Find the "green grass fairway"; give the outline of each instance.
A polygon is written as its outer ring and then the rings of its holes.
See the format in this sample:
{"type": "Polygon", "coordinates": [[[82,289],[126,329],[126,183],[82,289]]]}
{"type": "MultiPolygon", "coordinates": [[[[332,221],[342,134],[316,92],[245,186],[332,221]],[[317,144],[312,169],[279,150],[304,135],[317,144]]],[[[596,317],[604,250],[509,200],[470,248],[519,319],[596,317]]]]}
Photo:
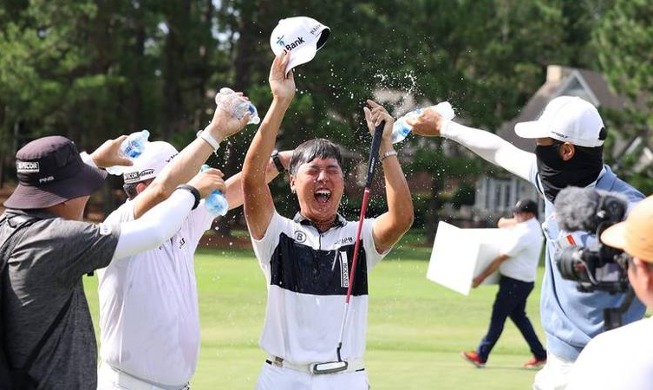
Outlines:
{"type": "MultiPolygon", "coordinates": [[[[372,387],[376,390],[472,389],[476,388],[509,390],[530,388],[535,371],[522,369],[520,365],[531,356],[527,345],[513,324],[508,322],[501,338],[495,348],[485,369],[478,369],[463,361],[459,352],[474,348],[487,329],[496,287],[480,287],[466,297],[431,282],[425,278],[431,248],[416,248],[399,246],[370,275],[370,298],[369,325],[365,360],[372,387]]],[[[263,276],[251,251],[201,249],[196,256],[196,270],[198,281],[202,334],[201,354],[198,369],[191,383],[193,389],[253,389],[265,356],[257,345],[263,320],[266,292],[263,276]]],[[[528,311],[538,334],[544,342],[538,314],[539,280],[529,300],[528,311]]],[[[94,320],[98,319],[97,308],[96,278],[84,278],[94,320]]]]}

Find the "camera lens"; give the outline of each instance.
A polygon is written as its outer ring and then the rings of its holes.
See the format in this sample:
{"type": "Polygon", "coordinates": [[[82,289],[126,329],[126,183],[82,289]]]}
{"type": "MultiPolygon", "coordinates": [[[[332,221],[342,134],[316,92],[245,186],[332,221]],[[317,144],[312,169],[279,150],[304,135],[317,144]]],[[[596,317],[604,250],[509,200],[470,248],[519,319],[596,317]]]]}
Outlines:
{"type": "Polygon", "coordinates": [[[568,247],[569,248],[564,248],[558,258],[557,266],[563,278],[569,280],[584,282],[590,282],[590,279],[588,275],[588,270],[584,259],[586,250],[586,248],[568,247]]]}

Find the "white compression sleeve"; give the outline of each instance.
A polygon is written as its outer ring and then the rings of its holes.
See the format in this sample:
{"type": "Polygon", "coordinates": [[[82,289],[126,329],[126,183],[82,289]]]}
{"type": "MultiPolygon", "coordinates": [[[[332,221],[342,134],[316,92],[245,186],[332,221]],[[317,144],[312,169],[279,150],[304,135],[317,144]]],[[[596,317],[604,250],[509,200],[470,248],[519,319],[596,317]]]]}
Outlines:
{"type": "Polygon", "coordinates": [[[82,152],[81,151],[80,156],[82,160],[85,164],[90,166],[94,168],[98,168],[97,166],[91,157],[87,152],[82,152]]]}
{"type": "Polygon", "coordinates": [[[112,260],[123,258],[145,251],[156,248],[171,237],[180,229],[182,224],[187,217],[194,203],[194,196],[188,191],[178,190],[173,192],[169,198],[151,209],[136,220],[125,222],[120,225],[121,233],[112,260]]]}
{"type": "Polygon", "coordinates": [[[442,127],[441,136],[454,141],[466,147],[479,156],[488,161],[507,170],[512,173],[528,181],[531,169],[534,163],[536,158],[534,154],[520,149],[496,135],[489,132],[465,126],[448,120],[442,127]]]}

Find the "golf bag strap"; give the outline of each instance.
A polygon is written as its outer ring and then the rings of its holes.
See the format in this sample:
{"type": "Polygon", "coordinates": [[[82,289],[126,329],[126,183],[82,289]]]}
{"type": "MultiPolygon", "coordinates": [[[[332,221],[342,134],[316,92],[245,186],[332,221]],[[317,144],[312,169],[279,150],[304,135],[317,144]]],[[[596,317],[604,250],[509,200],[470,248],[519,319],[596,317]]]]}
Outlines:
{"type": "MultiPolygon", "coordinates": [[[[13,229],[7,237],[0,248],[0,274],[3,280],[5,279],[5,274],[7,267],[8,259],[6,255],[14,250],[15,246],[19,243],[28,230],[24,229],[35,222],[40,218],[30,217],[19,215],[10,217],[6,216],[0,221],[0,225],[4,229],[8,228],[13,229]],[[17,223],[13,228],[11,224],[15,219],[17,223]]],[[[38,355],[38,353],[60,322],[70,306],[73,295],[72,293],[49,327],[39,341],[36,346],[28,356],[23,367],[17,370],[27,373],[38,355]]],[[[3,339],[3,345],[6,344],[3,339]]],[[[1,325],[4,329],[4,324],[1,325]]],[[[1,298],[2,291],[0,291],[1,298]]],[[[4,316],[2,318],[4,322],[4,316]]]]}

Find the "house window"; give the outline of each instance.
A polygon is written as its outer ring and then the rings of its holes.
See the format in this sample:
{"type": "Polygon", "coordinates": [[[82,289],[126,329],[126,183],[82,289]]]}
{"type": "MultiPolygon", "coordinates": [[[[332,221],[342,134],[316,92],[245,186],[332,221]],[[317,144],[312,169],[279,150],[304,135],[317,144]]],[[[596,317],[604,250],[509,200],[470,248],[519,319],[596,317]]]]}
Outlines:
{"type": "Polygon", "coordinates": [[[510,180],[496,179],[493,184],[494,184],[493,199],[491,199],[489,209],[496,212],[503,212],[511,209],[511,204],[512,200],[511,198],[512,188],[510,180]]]}

